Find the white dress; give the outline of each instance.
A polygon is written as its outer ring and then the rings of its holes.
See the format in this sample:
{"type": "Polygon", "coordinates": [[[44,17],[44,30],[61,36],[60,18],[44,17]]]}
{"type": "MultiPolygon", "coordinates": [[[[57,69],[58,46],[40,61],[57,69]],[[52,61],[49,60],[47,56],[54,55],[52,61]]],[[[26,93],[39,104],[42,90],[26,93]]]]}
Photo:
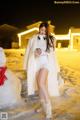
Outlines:
{"type": "Polygon", "coordinates": [[[45,52],[46,48],[46,40],[44,40],[44,36],[43,35],[39,35],[40,39],[39,41],[37,38],[37,46],[36,47],[41,49],[42,52],[40,56],[38,57],[36,57],[36,62],[37,70],[36,68],[37,72],[40,68],[47,68],[45,69],[49,70],[48,59],[48,54],[45,52]]]}

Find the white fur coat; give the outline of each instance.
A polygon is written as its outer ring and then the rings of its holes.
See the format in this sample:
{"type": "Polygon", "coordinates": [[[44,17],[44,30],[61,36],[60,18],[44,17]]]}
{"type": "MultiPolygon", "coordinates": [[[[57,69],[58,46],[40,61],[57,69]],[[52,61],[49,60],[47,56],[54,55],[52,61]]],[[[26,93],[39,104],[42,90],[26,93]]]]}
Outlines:
{"type": "MultiPolygon", "coordinates": [[[[28,95],[30,95],[34,94],[37,89],[36,78],[36,63],[34,55],[34,51],[37,46],[37,36],[39,35],[35,35],[29,40],[28,45],[25,52],[24,59],[24,69],[26,70],[27,74],[27,83],[28,87],[27,89],[28,91],[28,95]]],[[[57,62],[56,55],[55,56],[55,51],[53,51],[53,48],[48,54],[49,64],[48,62],[49,66],[49,70],[50,68],[47,81],[48,85],[47,83],[48,91],[50,96],[58,96],[60,95],[59,88],[58,80],[57,77],[58,79],[57,75],[60,70],[60,68],[57,62]]]]}

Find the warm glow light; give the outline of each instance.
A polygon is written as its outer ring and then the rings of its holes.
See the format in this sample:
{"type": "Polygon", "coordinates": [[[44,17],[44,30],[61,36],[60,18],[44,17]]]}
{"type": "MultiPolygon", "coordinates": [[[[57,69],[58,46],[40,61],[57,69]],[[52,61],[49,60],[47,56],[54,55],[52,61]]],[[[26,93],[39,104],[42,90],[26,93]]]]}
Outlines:
{"type": "Polygon", "coordinates": [[[18,35],[19,39],[19,48],[21,45],[21,37],[22,36],[18,35]]]}
{"type": "MultiPolygon", "coordinates": [[[[19,48],[21,45],[21,36],[27,34],[36,30],[39,31],[39,28],[35,27],[29,30],[23,31],[25,32],[18,33],[19,41],[19,48]]],[[[55,35],[54,33],[50,33],[55,36],[56,40],[70,40],[70,34],[60,35],[55,35]]]]}
{"type": "Polygon", "coordinates": [[[51,33],[54,37],[55,35],[56,40],[70,40],[70,30],[68,34],[57,35],[53,33],[51,33]]]}
{"type": "Polygon", "coordinates": [[[24,35],[34,31],[37,30],[38,32],[39,28],[35,27],[36,28],[33,28],[29,30],[23,31],[25,32],[18,33],[18,36],[24,35]]]}
{"type": "Polygon", "coordinates": [[[21,36],[27,34],[36,30],[39,31],[39,28],[35,27],[36,28],[33,28],[29,30],[23,31],[25,32],[18,33],[19,43],[19,47],[21,47],[21,36]]]}
{"type": "Polygon", "coordinates": [[[80,36],[80,33],[70,33],[74,36],[76,35],[79,36],[80,36]]]}
{"type": "MultiPolygon", "coordinates": [[[[66,35],[54,35],[57,41],[58,40],[70,40],[70,35],[68,34],[64,34],[66,35]]],[[[53,34],[52,33],[52,35],[53,35],[53,34]]]]}
{"type": "Polygon", "coordinates": [[[71,36],[71,49],[73,49],[73,37],[77,35],[78,36],[80,36],[80,33],[72,33],[71,36]]]}
{"type": "Polygon", "coordinates": [[[69,29],[70,39],[70,48],[73,49],[73,37],[77,35],[78,36],[80,36],[80,33],[71,33],[71,29],[69,29]]]}
{"type": "MultiPolygon", "coordinates": [[[[73,49],[73,36],[77,35],[80,36],[80,33],[71,33],[71,29],[69,29],[69,33],[68,34],[56,35],[54,33],[50,33],[57,39],[55,40],[69,40],[70,42],[70,48],[73,49]]],[[[35,27],[29,30],[23,31],[25,32],[18,33],[19,41],[19,47],[21,47],[21,36],[27,34],[36,30],[37,31],[39,31],[39,28],[35,27]]]]}

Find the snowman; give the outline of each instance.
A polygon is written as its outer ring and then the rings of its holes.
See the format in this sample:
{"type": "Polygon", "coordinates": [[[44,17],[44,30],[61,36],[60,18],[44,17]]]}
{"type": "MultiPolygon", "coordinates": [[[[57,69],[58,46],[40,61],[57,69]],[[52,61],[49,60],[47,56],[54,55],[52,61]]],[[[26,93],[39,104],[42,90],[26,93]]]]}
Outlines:
{"type": "Polygon", "coordinates": [[[6,67],[6,58],[3,48],[0,47],[0,108],[8,107],[13,106],[18,104],[22,101],[21,98],[21,84],[19,79],[15,76],[13,72],[6,67]]]}

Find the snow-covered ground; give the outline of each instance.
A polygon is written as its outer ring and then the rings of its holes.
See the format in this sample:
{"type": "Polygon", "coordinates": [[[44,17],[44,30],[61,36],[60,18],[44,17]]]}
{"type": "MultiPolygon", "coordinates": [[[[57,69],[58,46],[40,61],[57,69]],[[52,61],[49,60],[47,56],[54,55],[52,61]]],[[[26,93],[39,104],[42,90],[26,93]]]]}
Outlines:
{"type": "MultiPolygon", "coordinates": [[[[80,69],[80,52],[75,50],[72,51],[64,49],[60,49],[62,50],[56,50],[56,53],[59,63],[60,64],[64,66],[66,66],[79,71],[80,69]]],[[[18,70],[16,69],[21,70],[22,70],[23,62],[23,60],[24,56],[23,58],[25,51],[25,49],[6,49],[5,51],[7,59],[7,64],[8,68],[15,70],[18,70]]]]}
{"type": "Polygon", "coordinates": [[[78,71],[80,71],[80,51],[72,50],[74,51],[66,50],[62,49],[64,50],[59,50],[57,51],[57,55],[59,62],[61,65],[69,67],[78,71]]]}
{"type": "MultiPolygon", "coordinates": [[[[63,86],[61,90],[62,95],[60,97],[56,98],[52,98],[53,112],[53,114],[54,120],[80,120],[80,71],[80,52],[78,51],[73,50],[73,51],[62,49],[60,50],[56,50],[56,53],[58,61],[61,67],[61,72],[65,82],[64,88],[63,86]]],[[[25,79],[24,75],[22,74],[24,73],[22,68],[23,62],[23,58],[25,50],[26,49],[11,49],[9,50],[5,50],[6,55],[7,59],[7,64],[8,68],[9,68],[15,72],[17,76],[21,79],[25,79]]],[[[23,107],[10,110],[7,109],[6,111],[11,115],[9,116],[13,116],[13,119],[10,118],[10,120],[41,120],[41,112],[40,114],[36,114],[29,112],[31,113],[26,114],[27,110],[29,111],[27,106],[25,106],[23,107]],[[17,117],[14,117],[15,116],[17,117]]],[[[29,101],[29,105],[34,107],[34,100],[33,99],[29,101]]],[[[25,90],[23,90],[23,94],[25,94],[25,90]]],[[[24,84],[25,86],[25,81],[24,84]]],[[[4,109],[3,111],[5,111],[4,109]]]]}
{"type": "Polygon", "coordinates": [[[7,58],[7,67],[11,69],[12,70],[22,70],[23,64],[23,56],[25,52],[25,49],[5,49],[5,53],[7,58]]]}

